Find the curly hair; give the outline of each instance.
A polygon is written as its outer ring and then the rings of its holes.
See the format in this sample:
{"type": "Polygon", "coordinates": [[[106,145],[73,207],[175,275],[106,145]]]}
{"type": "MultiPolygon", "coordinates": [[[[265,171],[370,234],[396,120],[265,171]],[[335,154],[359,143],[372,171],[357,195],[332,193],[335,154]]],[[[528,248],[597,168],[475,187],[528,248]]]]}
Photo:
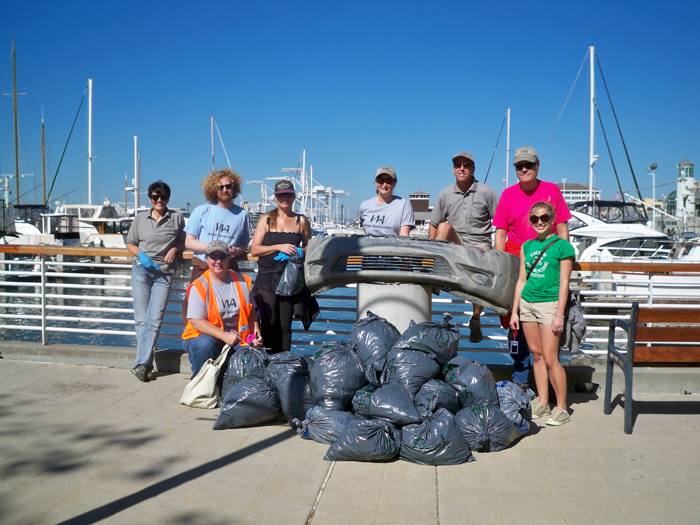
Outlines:
{"type": "Polygon", "coordinates": [[[229,177],[233,188],[232,187],[233,199],[234,199],[240,195],[242,186],[242,178],[238,173],[231,169],[224,169],[210,173],[201,183],[202,190],[205,197],[211,204],[218,204],[218,191],[221,179],[225,177],[229,177]]]}

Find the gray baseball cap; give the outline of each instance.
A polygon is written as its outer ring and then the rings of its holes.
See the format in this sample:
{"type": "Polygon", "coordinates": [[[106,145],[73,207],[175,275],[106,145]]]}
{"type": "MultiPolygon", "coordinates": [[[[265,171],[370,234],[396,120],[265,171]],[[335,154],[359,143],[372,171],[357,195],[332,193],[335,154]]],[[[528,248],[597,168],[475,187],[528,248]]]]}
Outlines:
{"type": "Polygon", "coordinates": [[[275,184],[274,191],[274,195],[289,193],[294,194],[295,192],[292,181],[287,180],[280,180],[275,184]]]}
{"type": "Polygon", "coordinates": [[[221,252],[228,254],[229,250],[227,243],[223,241],[219,240],[214,240],[208,243],[206,251],[206,255],[210,255],[214,253],[221,252]]]}
{"type": "Polygon", "coordinates": [[[469,160],[473,163],[475,164],[474,158],[472,154],[468,152],[461,152],[452,157],[454,158],[452,158],[453,163],[456,159],[460,158],[464,158],[469,160]]]}
{"type": "Polygon", "coordinates": [[[532,147],[524,146],[517,149],[515,153],[514,160],[514,165],[520,162],[529,162],[536,163],[538,160],[538,156],[536,151],[532,147]]]}
{"type": "Polygon", "coordinates": [[[395,170],[390,166],[383,166],[379,168],[378,168],[376,172],[375,178],[379,177],[380,175],[385,174],[389,176],[393,179],[396,180],[397,178],[395,170]]]}

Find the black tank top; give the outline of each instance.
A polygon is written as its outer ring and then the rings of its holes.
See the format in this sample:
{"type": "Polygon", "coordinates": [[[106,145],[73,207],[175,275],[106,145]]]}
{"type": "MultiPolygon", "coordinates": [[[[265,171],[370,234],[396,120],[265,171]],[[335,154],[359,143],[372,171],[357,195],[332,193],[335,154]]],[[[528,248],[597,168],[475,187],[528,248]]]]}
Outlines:
{"type": "MultiPolygon", "coordinates": [[[[257,288],[275,293],[282,273],[286,265],[286,261],[275,261],[274,259],[279,253],[275,253],[258,258],[258,275],[255,282],[257,288]]],[[[298,232],[284,232],[270,231],[270,219],[268,215],[267,220],[267,226],[268,230],[263,239],[262,245],[267,246],[279,244],[291,244],[296,246],[300,246],[302,241],[301,228],[301,215],[297,215],[296,222],[299,227],[298,232]]]]}

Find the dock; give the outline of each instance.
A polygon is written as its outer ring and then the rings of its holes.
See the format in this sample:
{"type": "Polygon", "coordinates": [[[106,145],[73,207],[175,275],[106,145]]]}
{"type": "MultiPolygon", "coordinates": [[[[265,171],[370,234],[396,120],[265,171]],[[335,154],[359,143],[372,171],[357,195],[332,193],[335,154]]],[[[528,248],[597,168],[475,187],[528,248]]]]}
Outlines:
{"type": "Polygon", "coordinates": [[[697,523],[700,507],[700,456],[697,446],[700,423],[700,396],[696,394],[637,394],[634,434],[622,433],[623,411],[618,403],[610,416],[603,415],[602,395],[570,393],[572,422],[559,428],[536,421],[532,432],[504,452],[475,453],[476,461],[458,466],[429,467],[397,460],[388,463],[324,462],[326,446],[299,438],[283,421],[255,428],[220,431],[211,430],[217,412],[187,408],[177,403],[188,378],[186,374],[160,374],[150,383],[140,383],[125,369],[5,359],[0,361],[0,412],[2,424],[0,447],[0,515],[4,524],[137,524],[141,523],[216,524],[490,524],[697,523]]]}

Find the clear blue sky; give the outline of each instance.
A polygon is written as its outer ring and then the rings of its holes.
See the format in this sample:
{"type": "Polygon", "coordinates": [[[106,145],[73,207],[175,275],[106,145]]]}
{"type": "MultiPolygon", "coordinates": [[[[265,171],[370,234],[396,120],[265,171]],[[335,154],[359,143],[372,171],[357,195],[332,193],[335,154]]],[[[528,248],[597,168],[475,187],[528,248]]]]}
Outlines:
{"type": "MultiPolygon", "coordinates": [[[[144,185],[161,178],[172,186],[174,207],[204,202],[197,183],[211,169],[210,116],[215,117],[233,167],[248,181],[279,176],[281,168],[298,166],[303,148],[319,182],[353,194],[342,201],[354,215],[361,201],[373,195],[375,168],[388,163],[396,168],[399,181],[396,193],[405,196],[418,189],[435,195],[452,181],[451,156],[462,149],[474,153],[478,178],[483,182],[507,108],[511,108],[511,149],[527,144],[541,152],[541,179],[588,183],[588,67],[586,63],[558,125],[556,121],[590,45],[595,44],[640,186],[652,186],[644,167],[658,162],[657,186],[676,179],[676,165],[685,158],[700,164],[700,2],[566,2],[250,1],[73,1],[4,0],[0,4],[1,92],[12,93],[11,40],[15,36],[20,97],[21,172],[38,174],[21,182],[24,192],[40,181],[40,119],[42,104],[46,124],[50,175],[54,174],[88,78],[94,78],[94,151],[96,155],[93,200],[123,201],[124,173],[133,176],[133,135],[138,135],[144,185]]],[[[73,202],[87,201],[87,113],[84,105],[52,194],[73,202]]],[[[599,75],[598,102],[624,189],[633,189],[632,179],[599,75]]],[[[3,174],[14,172],[11,96],[0,100],[0,165],[3,174]]],[[[596,184],[609,199],[617,187],[601,131],[596,128],[596,184]]],[[[487,183],[501,193],[506,164],[505,129],[487,183]]],[[[244,198],[258,201],[259,187],[245,186],[244,198]]],[[[225,167],[225,156],[217,139],[217,167],[225,167]]],[[[22,201],[37,201],[40,194],[30,192],[22,201]]],[[[656,195],[674,190],[674,186],[661,186],[656,195]]]]}

